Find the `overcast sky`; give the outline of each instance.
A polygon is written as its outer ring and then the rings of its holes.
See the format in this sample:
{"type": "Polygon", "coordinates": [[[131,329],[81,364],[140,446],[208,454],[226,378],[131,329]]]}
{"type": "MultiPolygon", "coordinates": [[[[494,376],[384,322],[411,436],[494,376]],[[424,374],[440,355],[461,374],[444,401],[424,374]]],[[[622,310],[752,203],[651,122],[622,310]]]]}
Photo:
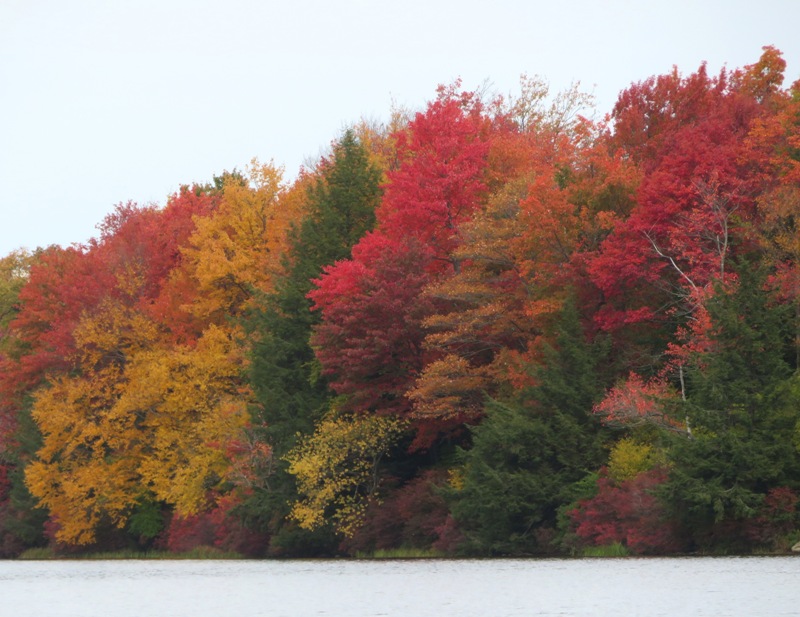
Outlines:
{"type": "Polygon", "coordinates": [[[488,80],[499,93],[514,92],[522,73],[543,75],[557,92],[576,80],[596,94],[600,115],[608,112],[621,88],[676,66],[688,74],[706,60],[712,71],[755,63],[764,45],[778,46],[788,64],[786,86],[800,76],[800,2],[793,0],[672,0],[664,3],[641,0],[491,0],[408,0],[389,2],[370,0],[0,0],[0,257],[15,248],[82,242],[97,234],[95,227],[118,202],[162,203],[181,185],[209,181],[223,170],[242,169],[253,157],[282,164],[292,178],[304,160],[313,159],[347,125],[364,116],[385,121],[394,102],[417,110],[435,95],[436,86],[460,77],[469,89],[488,80]]]}

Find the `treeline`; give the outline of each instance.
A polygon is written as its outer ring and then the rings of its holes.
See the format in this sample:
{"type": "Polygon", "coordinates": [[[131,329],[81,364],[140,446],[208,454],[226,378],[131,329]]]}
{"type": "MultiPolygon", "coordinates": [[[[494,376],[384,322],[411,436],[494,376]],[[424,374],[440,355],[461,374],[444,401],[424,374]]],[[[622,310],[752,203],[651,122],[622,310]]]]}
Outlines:
{"type": "Polygon", "coordinates": [[[255,556],[318,556],[412,549],[447,555],[566,555],[610,545],[631,553],[783,551],[800,539],[800,232],[800,81],[785,89],[781,52],[768,46],[755,64],[709,76],[704,65],[687,77],[676,70],[630,86],[603,122],[586,120],[590,98],[574,88],[551,98],[543,80],[523,78],[519,95],[492,98],[446,86],[419,113],[396,113],[388,125],[363,122],[345,131],[320,161],[288,183],[279,168],[254,161],[245,171],[226,172],[206,185],[185,186],[161,207],[121,204],[100,224],[98,237],[84,245],[13,252],[0,261],[0,555],[8,557],[39,546],[63,553],[124,549],[184,551],[203,546],[255,556]]]}

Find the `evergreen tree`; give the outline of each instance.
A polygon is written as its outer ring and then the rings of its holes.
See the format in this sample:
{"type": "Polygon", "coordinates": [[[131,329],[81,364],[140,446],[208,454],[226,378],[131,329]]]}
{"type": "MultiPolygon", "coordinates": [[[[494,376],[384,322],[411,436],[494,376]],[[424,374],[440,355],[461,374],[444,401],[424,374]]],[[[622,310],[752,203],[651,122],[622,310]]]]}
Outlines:
{"type": "Polygon", "coordinates": [[[16,557],[27,548],[44,546],[46,542],[44,527],[47,517],[46,510],[38,508],[36,500],[31,494],[24,482],[24,466],[41,445],[41,436],[36,425],[30,415],[29,405],[27,403],[18,415],[18,425],[14,436],[13,445],[5,453],[3,465],[9,471],[4,488],[7,493],[0,501],[0,558],[9,558],[16,557]]]}
{"type": "Polygon", "coordinates": [[[549,543],[554,539],[558,508],[572,501],[573,487],[601,464],[603,459],[602,434],[598,423],[591,413],[593,403],[602,392],[597,376],[598,361],[602,354],[602,346],[586,343],[574,304],[566,303],[554,346],[545,348],[542,364],[534,369],[536,385],[507,403],[492,401],[487,404],[485,421],[472,429],[473,447],[462,452],[463,484],[454,494],[453,514],[466,536],[466,551],[484,554],[533,554],[554,551],[549,543]]]}
{"type": "Polygon", "coordinates": [[[738,284],[731,290],[719,288],[707,307],[711,319],[710,350],[697,356],[690,377],[690,403],[694,420],[693,439],[678,439],[671,451],[673,469],[663,495],[698,548],[740,550],[749,548],[743,530],[757,514],[766,494],[779,486],[797,489],[800,484],[800,459],[791,439],[800,414],[789,361],[791,348],[786,306],[774,302],[765,287],[766,277],[761,270],[745,264],[740,270],[738,284]]]}
{"type": "MultiPolygon", "coordinates": [[[[284,529],[288,502],[294,497],[294,481],[286,472],[286,464],[281,457],[295,445],[298,435],[311,433],[316,421],[327,406],[330,394],[323,379],[319,377],[313,350],[308,343],[312,329],[319,320],[318,314],[310,310],[311,303],[306,297],[325,266],[348,256],[351,248],[374,224],[374,211],[379,202],[381,172],[370,163],[365,148],[360,144],[352,131],[346,131],[340,142],[335,145],[332,157],[321,164],[321,176],[309,191],[310,212],[294,231],[289,252],[285,257],[285,275],[277,282],[273,293],[262,299],[259,308],[250,314],[247,325],[253,336],[250,380],[259,405],[253,413],[255,424],[264,426],[264,438],[272,448],[275,466],[271,477],[265,478],[267,489],[254,497],[249,510],[260,518],[267,517],[271,530],[284,529]]],[[[316,549],[299,547],[301,553],[316,549]]],[[[278,543],[288,541],[284,536],[278,543]]]]}

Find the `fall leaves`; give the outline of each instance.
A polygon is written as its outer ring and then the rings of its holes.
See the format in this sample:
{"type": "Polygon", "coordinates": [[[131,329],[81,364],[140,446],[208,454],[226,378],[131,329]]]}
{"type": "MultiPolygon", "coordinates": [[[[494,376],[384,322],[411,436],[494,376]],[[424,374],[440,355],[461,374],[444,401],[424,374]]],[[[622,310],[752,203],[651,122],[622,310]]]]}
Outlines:
{"type": "MultiPolygon", "coordinates": [[[[660,521],[638,528],[628,520],[639,511],[610,502],[643,500],[665,516],[652,491],[671,481],[701,492],[691,441],[727,456],[722,426],[709,420],[718,388],[735,393],[749,371],[734,371],[737,355],[765,363],[757,340],[748,351],[730,337],[738,327],[745,339],[774,326],[770,344],[782,341],[775,322],[733,318],[741,307],[792,308],[793,337],[798,337],[797,203],[798,85],[781,90],[784,65],[778,51],[768,47],[757,64],[711,77],[704,66],[686,77],[676,71],[630,86],[603,124],[579,115],[589,99],[574,88],[548,102],[545,83],[525,78],[519,98],[490,101],[453,84],[415,115],[385,127],[364,124],[345,132],[318,164],[287,183],[280,168],[254,160],[244,172],[225,173],[211,184],[183,188],[162,207],[121,204],[100,226],[100,236],[86,245],[12,254],[0,261],[0,415],[4,451],[14,450],[15,423],[30,411],[42,442],[19,459],[27,487],[47,513],[59,543],[91,545],[109,528],[133,534],[149,510],[148,537],[179,532],[197,518],[241,516],[275,554],[329,554],[343,536],[354,546],[367,541],[365,529],[411,498],[437,494],[436,524],[423,522],[429,543],[451,545],[459,536],[472,551],[552,550],[566,526],[586,540],[599,541],[598,527],[616,516],[613,538],[639,548],[681,544],[672,536],[645,542],[660,521]],[[757,280],[752,291],[766,295],[747,298],[741,282],[757,280]]],[[[770,415],[750,386],[718,405],[737,423],[745,398],[759,414],[770,415]]],[[[750,507],[771,491],[783,495],[785,477],[775,472],[773,486],[752,485],[743,502],[750,507]]],[[[673,485],[674,504],[705,498],[673,485]]],[[[788,366],[782,350],[773,360],[783,378],[788,366]]],[[[782,451],[779,468],[793,469],[792,455],[782,451]]],[[[769,419],[783,430],[797,418],[769,419]]],[[[762,380],[777,393],[795,388],[762,380]]]]}
{"type": "MultiPolygon", "coordinates": [[[[66,251],[77,267],[61,270],[59,284],[68,286],[85,269],[91,277],[90,293],[61,295],[52,298],[67,309],[47,317],[50,332],[62,327],[69,332],[60,348],[66,370],[53,372],[57,365],[49,364],[48,384],[36,392],[31,412],[42,434],[43,444],[26,473],[28,487],[58,524],[57,540],[71,545],[94,542],[96,530],[104,521],[121,528],[142,498],[170,504],[180,515],[190,515],[207,508],[215,487],[232,477],[236,459],[230,455],[229,445],[240,440],[248,427],[249,389],[243,377],[246,361],[242,330],[228,319],[245,308],[255,290],[269,286],[268,254],[286,237],[289,222],[267,225],[267,220],[279,219],[277,200],[281,190],[279,170],[253,164],[250,180],[229,176],[217,192],[196,187],[173,197],[164,210],[123,206],[105,222],[101,238],[89,246],[66,251]]],[[[32,269],[31,285],[44,285],[62,254],[55,248],[32,269]]],[[[28,307],[41,305],[38,297],[23,298],[23,318],[28,307]]],[[[30,355],[48,355],[48,347],[30,355]]],[[[47,337],[40,337],[38,345],[47,345],[47,337]]]]}

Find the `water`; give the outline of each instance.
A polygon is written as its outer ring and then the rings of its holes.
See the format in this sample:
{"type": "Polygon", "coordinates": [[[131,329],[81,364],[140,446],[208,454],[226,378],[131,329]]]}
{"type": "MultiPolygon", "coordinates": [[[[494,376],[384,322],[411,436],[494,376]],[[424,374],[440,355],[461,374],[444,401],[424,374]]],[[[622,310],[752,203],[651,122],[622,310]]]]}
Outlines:
{"type": "Polygon", "coordinates": [[[575,560],[285,561],[86,561],[0,562],[0,615],[18,617],[273,617],[338,616],[445,617],[566,616],[618,617],[623,616],[775,616],[800,614],[800,557],[766,557],[762,558],[696,558],[575,560]]]}

